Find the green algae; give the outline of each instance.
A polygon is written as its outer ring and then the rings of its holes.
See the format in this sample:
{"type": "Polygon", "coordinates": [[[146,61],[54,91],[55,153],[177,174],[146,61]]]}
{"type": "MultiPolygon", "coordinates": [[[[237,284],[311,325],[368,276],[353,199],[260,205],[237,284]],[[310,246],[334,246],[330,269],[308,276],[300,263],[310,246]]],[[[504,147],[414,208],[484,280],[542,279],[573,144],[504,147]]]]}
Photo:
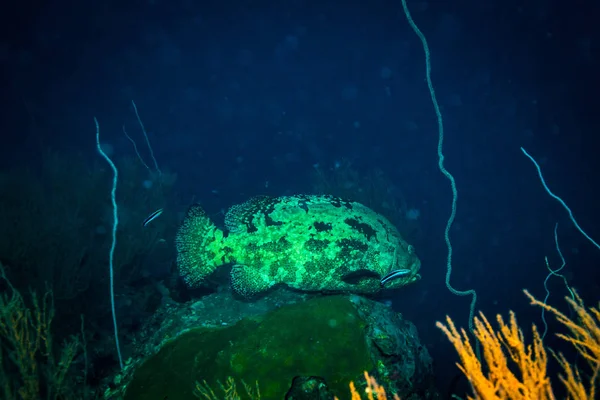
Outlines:
{"type": "Polygon", "coordinates": [[[295,376],[322,376],[334,394],[341,398],[348,397],[348,382],[361,378],[363,370],[371,370],[373,366],[366,343],[365,324],[348,298],[344,296],[317,297],[304,303],[285,306],[258,319],[245,319],[230,327],[216,328],[197,328],[184,333],[164,345],[158,353],[150,357],[136,370],[125,395],[126,400],[151,399],[186,400],[193,399],[194,383],[206,381],[218,394],[219,382],[224,383],[230,375],[237,382],[245,382],[253,386],[258,381],[262,399],[283,399],[295,376]]]}

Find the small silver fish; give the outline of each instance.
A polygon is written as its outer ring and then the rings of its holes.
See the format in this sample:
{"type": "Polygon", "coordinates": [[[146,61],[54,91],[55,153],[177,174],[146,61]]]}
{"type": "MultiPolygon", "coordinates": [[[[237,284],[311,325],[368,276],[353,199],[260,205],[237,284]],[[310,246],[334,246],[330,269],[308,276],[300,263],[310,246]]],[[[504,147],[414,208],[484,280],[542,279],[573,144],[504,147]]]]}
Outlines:
{"type": "Polygon", "coordinates": [[[164,209],[162,208],[160,208],[149,215],[148,217],[144,219],[143,223],[143,227],[144,227],[148,226],[151,222],[157,218],[163,213],[164,209]]]}
{"type": "Polygon", "coordinates": [[[382,287],[388,282],[394,279],[405,276],[411,273],[411,270],[407,269],[397,269],[392,271],[386,275],[382,278],[381,277],[380,283],[382,287]]]}

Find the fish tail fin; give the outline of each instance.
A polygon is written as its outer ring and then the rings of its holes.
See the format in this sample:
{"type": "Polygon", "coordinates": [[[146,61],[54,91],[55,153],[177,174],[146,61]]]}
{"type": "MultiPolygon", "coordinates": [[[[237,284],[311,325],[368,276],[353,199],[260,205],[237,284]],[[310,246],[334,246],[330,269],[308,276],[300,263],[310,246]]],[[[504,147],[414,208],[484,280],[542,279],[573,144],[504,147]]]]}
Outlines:
{"type": "Polygon", "coordinates": [[[189,209],[176,235],[175,239],[177,254],[177,265],[181,276],[189,287],[197,287],[218,267],[224,264],[222,256],[223,250],[223,231],[217,228],[215,224],[211,221],[204,210],[198,205],[193,205],[189,209]]]}

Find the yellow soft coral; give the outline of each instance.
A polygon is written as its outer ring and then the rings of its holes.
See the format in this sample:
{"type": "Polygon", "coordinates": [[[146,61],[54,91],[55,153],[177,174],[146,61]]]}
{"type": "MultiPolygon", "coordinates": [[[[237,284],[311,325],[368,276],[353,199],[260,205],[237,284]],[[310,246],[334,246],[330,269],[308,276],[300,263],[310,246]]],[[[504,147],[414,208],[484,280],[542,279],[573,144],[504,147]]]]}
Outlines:
{"type": "MultiPolygon", "coordinates": [[[[367,385],[365,389],[365,393],[367,394],[367,400],[388,400],[384,387],[379,385],[375,378],[369,375],[367,371],[364,371],[364,375],[365,379],[367,385]]],[[[356,388],[354,382],[350,382],[351,400],[362,400],[362,396],[356,388]]],[[[400,400],[400,398],[395,394],[392,400],[400,400]]],[[[335,400],[338,400],[336,396],[335,400]]]]}
{"type": "MultiPolygon", "coordinates": [[[[449,316],[445,324],[438,322],[437,326],[444,332],[456,349],[462,362],[458,365],[470,382],[474,393],[473,399],[493,400],[500,399],[529,399],[542,400],[555,398],[547,372],[547,354],[537,329],[533,325],[533,344],[526,346],[522,332],[517,323],[515,315],[511,311],[509,324],[505,323],[501,316],[497,316],[499,328],[496,332],[482,313],[474,319],[475,324],[474,333],[483,349],[484,368],[475,354],[467,334],[462,328],[459,333],[449,316]]],[[[573,321],[554,308],[536,300],[529,293],[525,292],[534,305],[538,305],[555,315],[560,323],[569,329],[570,335],[557,335],[563,339],[573,344],[577,350],[589,363],[593,372],[587,390],[578,370],[567,362],[562,354],[554,355],[565,372],[559,379],[564,383],[570,398],[581,400],[595,398],[595,382],[598,377],[600,366],[600,312],[595,308],[586,309],[579,297],[575,295],[575,300],[567,299],[577,314],[578,322],[573,321]]]]}
{"type": "Polygon", "coordinates": [[[568,363],[562,354],[554,355],[563,369],[564,375],[559,376],[571,398],[576,399],[596,399],[596,389],[595,385],[600,373],[600,309],[592,307],[586,308],[582,300],[574,290],[573,298],[565,297],[567,301],[577,316],[577,323],[555,308],[537,300],[525,290],[527,297],[531,300],[531,304],[539,306],[555,315],[558,321],[569,330],[569,335],[557,334],[558,337],[572,344],[588,363],[592,371],[587,390],[582,380],[579,371],[568,363]]]}
{"type": "Polygon", "coordinates": [[[475,318],[474,334],[482,345],[483,349],[483,357],[487,366],[487,373],[483,372],[482,366],[476,355],[464,329],[459,333],[451,319],[447,317],[447,326],[438,322],[437,326],[442,329],[457,350],[462,363],[459,367],[471,382],[476,399],[535,399],[544,400],[553,398],[550,382],[546,374],[547,358],[539,335],[535,329],[533,345],[528,346],[524,345],[523,335],[517,324],[515,316],[511,311],[509,324],[503,321],[502,317],[498,316],[499,332],[495,332],[486,318],[483,314],[475,318]],[[518,376],[514,373],[509,365],[509,359],[515,362],[519,370],[518,376]]]}
{"type": "Polygon", "coordinates": [[[53,292],[48,290],[42,298],[31,292],[31,307],[29,307],[19,291],[15,288],[7,277],[0,262],[0,282],[7,288],[0,293],[0,397],[4,400],[35,400],[43,397],[51,400],[73,398],[83,398],[74,394],[69,396],[72,390],[67,383],[67,376],[79,345],[78,339],[74,338],[66,341],[56,358],[51,327],[54,316],[53,292]]]}

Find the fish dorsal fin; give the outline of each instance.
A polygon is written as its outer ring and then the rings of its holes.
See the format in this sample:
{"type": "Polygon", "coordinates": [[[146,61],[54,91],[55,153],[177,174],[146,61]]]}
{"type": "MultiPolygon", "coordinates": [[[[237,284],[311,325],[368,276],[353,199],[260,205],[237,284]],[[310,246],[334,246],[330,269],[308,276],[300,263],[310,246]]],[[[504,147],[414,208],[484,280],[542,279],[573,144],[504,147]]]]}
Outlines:
{"type": "Polygon", "coordinates": [[[227,229],[232,233],[239,232],[247,232],[249,227],[253,225],[254,218],[259,215],[271,212],[276,199],[268,196],[256,196],[241,204],[235,205],[230,208],[225,216],[225,224],[227,229]]]}

